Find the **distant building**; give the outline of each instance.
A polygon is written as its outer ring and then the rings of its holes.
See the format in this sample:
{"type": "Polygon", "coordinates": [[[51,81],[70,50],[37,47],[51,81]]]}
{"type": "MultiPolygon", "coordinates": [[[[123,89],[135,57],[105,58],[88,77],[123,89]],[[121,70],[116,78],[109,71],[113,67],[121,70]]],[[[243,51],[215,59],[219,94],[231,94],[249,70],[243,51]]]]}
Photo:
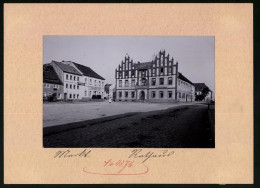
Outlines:
{"type": "Polygon", "coordinates": [[[70,99],[74,100],[75,99],[84,99],[84,98],[88,99],[92,98],[93,95],[100,95],[103,99],[104,93],[104,81],[105,79],[99,75],[90,68],[86,66],[70,61],[61,61],[63,62],[52,61],[51,63],[53,66],[59,77],[62,81],[64,85],[64,92],[63,99],[65,100],[70,99]]]}
{"type": "Polygon", "coordinates": [[[192,90],[193,84],[186,78],[180,73],[178,77],[178,62],[175,63],[173,58],[170,58],[170,56],[165,54],[165,51],[160,51],[158,55],[150,62],[134,63],[132,59],[127,55],[115,71],[116,84],[115,88],[116,92],[116,101],[140,101],[163,102],[191,101],[194,100],[192,90]],[[179,88],[178,90],[177,79],[179,82],[179,88]]]}
{"type": "Polygon", "coordinates": [[[48,97],[52,96],[58,100],[62,99],[63,91],[63,84],[61,80],[59,78],[53,67],[49,64],[45,64],[44,66],[43,64],[43,99],[46,100],[48,99],[48,97]]]}
{"type": "Polygon", "coordinates": [[[203,88],[204,89],[208,88],[209,91],[207,95],[204,100],[205,101],[213,100],[212,99],[213,93],[205,83],[194,83],[195,88],[195,92],[198,97],[198,95],[202,95],[203,88]]]}

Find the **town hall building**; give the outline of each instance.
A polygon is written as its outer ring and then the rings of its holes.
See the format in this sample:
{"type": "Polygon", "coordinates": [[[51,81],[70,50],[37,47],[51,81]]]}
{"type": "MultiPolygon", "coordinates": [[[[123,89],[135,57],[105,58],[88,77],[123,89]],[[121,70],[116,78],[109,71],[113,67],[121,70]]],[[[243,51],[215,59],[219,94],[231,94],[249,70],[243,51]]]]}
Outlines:
{"type": "Polygon", "coordinates": [[[188,79],[178,72],[178,62],[175,63],[173,58],[170,58],[170,54],[166,55],[165,50],[160,52],[151,62],[140,62],[134,63],[132,59],[127,55],[115,71],[116,84],[115,88],[116,92],[116,101],[138,101],[161,102],[174,102],[181,101],[185,102],[194,100],[194,94],[191,92],[195,92],[193,84],[188,79]]]}

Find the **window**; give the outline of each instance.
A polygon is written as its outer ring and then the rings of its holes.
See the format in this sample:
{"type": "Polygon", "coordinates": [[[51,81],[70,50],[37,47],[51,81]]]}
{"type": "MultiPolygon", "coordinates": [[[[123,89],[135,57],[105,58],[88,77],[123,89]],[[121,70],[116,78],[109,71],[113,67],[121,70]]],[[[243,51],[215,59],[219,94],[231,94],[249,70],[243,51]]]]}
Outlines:
{"type": "Polygon", "coordinates": [[[129,84],[128,80],[125,80],[125,87],[128,87],[129,85],[129,84]]]}
{"type": "Polygon", "coordinates": [[[154,98],[155,98],[156,94],[156,92],[154,91],[151,92],[151,97],[154,98]]]}
{"type": "Polygon", "coordinates": [[[169,74],[172,74],[172,67],[169,67],[169,74]]]}
{"type": "Polygon", "coordinates": [[[96,86],[96,80],[94,80],[94,86],[96,86]]]}
{"type": "Polygon", "coordinates": [[[179,98],[181,98],[181,93],[179,93],[179,98]]]}
{"type": "Polygon", "coordinates": [[[57,90],[59,87],[59,85],[56,85],[57,90]]]}
{"type": "Polygon", "coordinates": [[[73,94],[73,98],[75,99],[75,94],[73,94]]]}
{"type": "Polygon", "coordinates": [[[78,91],[79,90],[79,86],[77,86],[78,91]]]}
{"type": "Polygon", "coordinates": [[[59,92],[57,98],[60,99],[61,98],[61,94],[59,92]]]}
{"type": "Polygon", "coordinates": [[[90,85],[92,85],[92,79],[90,79],[90,85]]]}
{"type": "Polygon", "coordinates": [[[72,94],[69,94],[69,98],[72,98],[72,94]]]}
{"type": "Polygon", "coordinates": [[[77,77],[77,81],[79,81],[79,77],[77,77]]]}
{"type": "Polygon", "coordinates": [[[135,92],[133,90],[132,92],[132,98],[136,97],[135,96],[135,92]]]}
{"type": "Polygon", "coordinates": [[[76,80],[76,76],[74,76],[74,80],[76,80]]]}
{"type": "Polygon", "coordinates": [[[168,91],[168,98],[172,98],[172,91],[168,91]]]}
{"type": "Polygon", "coordinates": [[[87,91],[85,89],[85,96],[87,96],[87,91]]]}
{"type": "Polygon", "coordinates": [[[128,71],[125,71],[125,76],[128,77],[129,73],[128,71]]]}
{"type": "Polygon", "coordinates": [[[99,86],[101,86],[101,81],[99,81],[99,86]]]}
{"type": "Polygon", "coordinates": [[[70,89],[72,89],[72,85],[70,83],[70,89]]]}
{"type": "Polygon", "coordinates": [[[131,72],[131,76],[134,76],[135,75],[135,71],[133,69],[131,72]]]}
{"type": "Polygon", "coordinates": [[[125,98],[128,98],[128,92],[125,92],[125,98]]]}
{"type": "Polygon", "coordinates": [[[79,98],[79,94],[77,94],[77,100],[79,98]]]}
{"type": "Polygon", "coordinates": [[[72,75],[70,75],[70,80],[72,80],[72,75]]]}
{"type": "Polygon", "coordinates": [[[85,82],[87,83],[87,78],[85,78],[85,82]]]}
{"type": "Polygon", "coordinates": [[[163,98],[164,96],[164,92],[162,91],[160,91],[160,98],[163,98]]]}
{"type": "Polygon", "coordinates": [[[132,79],[131,84],[133,87],[135,84],[135,79],[132,79]]]}
{"type": "Polygon", "coordinates": [[[66,84],[66,88],[68,88],[68,84],[66,84]]]}
{"type": "Polygon", "coordinates": [[[163,68],[160,68],[160,73],[163,74],[164,70],[163,68]]]}
{"type": "Polygon", "coordinates": [[[67,81],[69,78],[67,73],[66,76],[67,81]]]}
{"type": "Polygon", "coordinates": [[[90,90],[89,92],[89,96],[92,97],[92,94],[90,90]]]}
{"type": "Polygon", "coordinates": [[[75,89],[75,87],[77,86],[73,85],[73,89],[75,89]]]}
{"type": "Polygon", "coordinates": [[[119,80],[119,87],[122,87],[122,80],[119,80]]]}
{"type": "Polygon", "coordinates": [[[160,85],[163,85],[164,83],[164,78],[160,78],[160,85]]]}
{"type": "Polygon", "coordinates": [[[119,92],[119,96],[121,99],[122,96],[122,92],[119,92]]]}
{"type": "Polygon", "coordinates": [[[168,85],[172,85],[172,77],[168,77],[168,85]]]}
{"type": "Polygon", "coordinates": [[[155,86],[156,84],[156,78],[152,78],[152,86],[155,86]]]}
{"type": "Polygon", "coordinates": [[[185,98],[185,93],[182,93],[182,98],[185,98]]]}

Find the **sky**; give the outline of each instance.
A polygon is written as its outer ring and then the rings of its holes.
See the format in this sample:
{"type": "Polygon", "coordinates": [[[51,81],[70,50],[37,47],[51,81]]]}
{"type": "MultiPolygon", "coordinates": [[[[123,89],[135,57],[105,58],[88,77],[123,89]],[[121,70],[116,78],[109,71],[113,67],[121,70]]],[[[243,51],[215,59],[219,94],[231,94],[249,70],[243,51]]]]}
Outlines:
{"type": "Polygon", "coordinates": [[[106,79],[105,83],[115,84],[115,70],[127,54],[132,58],[134,62],[145,62],[150,61],[158,54],[160,50],[165,50],[167,54],[174,58],[175,62],[178,61],[179,65],[179,72],[180,72],[193,83],[205,83],[214,93],[215,89],[215,41],[214,37],[168,37],[128,36],[44,36],[43,41],[43,63],[50,63],[52,60],[57,61],[72,61],[89,67],[106,79]]]}

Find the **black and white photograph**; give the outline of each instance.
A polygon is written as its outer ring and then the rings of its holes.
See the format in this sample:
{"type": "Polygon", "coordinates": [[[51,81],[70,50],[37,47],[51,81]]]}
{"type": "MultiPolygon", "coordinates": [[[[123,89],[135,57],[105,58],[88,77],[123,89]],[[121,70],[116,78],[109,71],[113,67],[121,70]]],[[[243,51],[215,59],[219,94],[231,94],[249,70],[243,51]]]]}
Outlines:
{"type": "Polygon", "coordinates": [[[51,36],[45,35],[43,41],[43,147],[48,148],[185,148],[215,148],[215,36],[109,36],[51,36]]]}

